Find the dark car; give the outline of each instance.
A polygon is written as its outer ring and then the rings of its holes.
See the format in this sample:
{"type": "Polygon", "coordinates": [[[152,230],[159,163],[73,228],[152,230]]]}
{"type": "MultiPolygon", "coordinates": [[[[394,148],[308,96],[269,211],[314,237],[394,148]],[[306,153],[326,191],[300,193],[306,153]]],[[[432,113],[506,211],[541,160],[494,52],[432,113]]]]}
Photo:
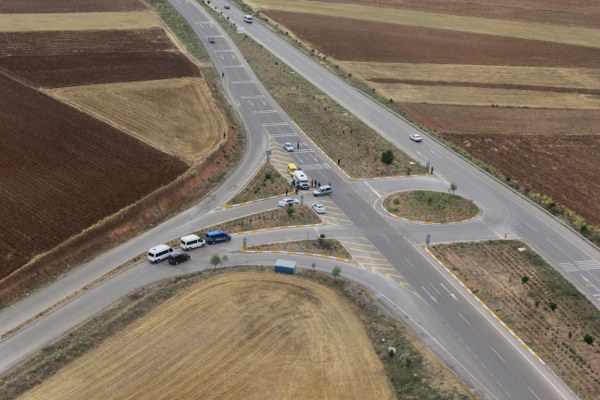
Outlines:
{"type": "Polygon", "coordinates": [[[174,265],[190,260],[190,255],[186,253],[183,253],[177,252],[171,254],[168,260],[169,264],[174,265]]]}

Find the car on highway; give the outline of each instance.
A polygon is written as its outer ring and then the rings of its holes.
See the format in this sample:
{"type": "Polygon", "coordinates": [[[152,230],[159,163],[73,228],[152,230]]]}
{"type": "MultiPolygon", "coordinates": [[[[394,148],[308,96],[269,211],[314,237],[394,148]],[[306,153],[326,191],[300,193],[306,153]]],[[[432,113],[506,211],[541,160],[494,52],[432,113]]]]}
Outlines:
{"type": "Polygon", "coordinates": [[[423,139],[423,137],[419,134],[412,134],[409,136],[411,140],[417,142],[421,142],[423,139]]]}
{"type": "Polygon", "coordinates": [[[326,210],[325,206],[321,203],[313,203],[312,206],[313,210],[318,214],[323,214],[327,211],[326,210]]]}
{"type": "Polygon", "coordinates": [[[215,42],[215,38],[211,36],[211,37],[208,38],[209,43],[214,44],[215,42]]]}
{"type": "Polygon", "coordinates": [[[332,189],[331,185],[322,185],[314,191],[313,190],[313,195],[316,196],[328,195],[332,194],[332,189]]]}
{"type": "Polygon", "coordinates": [[[186,253],[177,252],[173,252],[169,257],[168,260],[169,264],[174,265],[190,260],[190,255],[186,253]]]}
{"type": "Polygon", "coordinates": [[[229,10],[230,9],[230,5],[226,3],[225,3],[223,7],[225,8],[223,9],[229,10]]]}
{"type": "Polygon", "coordinates": [[[294,198],[288,197],[285,198],[279,201],[279,203],[278,203],[280,207],[284,207],[290,205],[292,206],[296,204],[299,204],[299,200],[294,198]]]}
{"type": "Polygon", "coordinates": [[[294,151],[294,147],[293,144],[289,143],[284,143],[282,148],[288,152],[292,152],[294,151]]]}

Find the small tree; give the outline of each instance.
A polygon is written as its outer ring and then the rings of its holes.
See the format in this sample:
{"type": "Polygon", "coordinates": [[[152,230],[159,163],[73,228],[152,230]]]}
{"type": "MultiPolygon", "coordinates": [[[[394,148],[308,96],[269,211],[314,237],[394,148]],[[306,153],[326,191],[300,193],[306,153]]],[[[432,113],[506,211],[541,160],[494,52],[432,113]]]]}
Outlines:
{"type": "Polygon", "coordinates": [[[557,303],[552,301],[552,302],[549,303],[549,306],[553,314],[557,308],[557,303]]]}
{"type": "Polygon", "coordinates": [[[221,257],[221,262],[222,262],[224,266],[226,266],[228,261],[228,256],[229,255],[225,254],[221,257]]]}
{"type": "Polygon", "coordinates": [[[335,265],[333,269],[332,270],[332,274],[336,279],[341,273],[341,267],[339,265],[335,265]]]}
{"type": "Polygon", "coordinates": [[[412,167],[410,165],[406,165],[404,169],[406,174],[406,175],[410,176],[412,171],[412,167]]]}
{"type": "Polygon", "coordinates": [[[292,217],[294,213],[293,205],[292,204],[288,204],[288,206],[286,210],[287,212],[288,217],[291,218],[292,218],[292,217]]]}
{"type": "Polygon", "coordinates": [[[458,188],[457,184],[453,182],[450,186],[449,191],[453,196],[455,192],[458,188]]]}
{"type": "Polygon", "coordinates": [[[210,262],[214,267],[215,271],[217,266],[217,265],[221,263],[221,257],[217,254],[215,254],[211,256],[210,262]]]}
{"type": "MultiPolygon", "coordinates": [[[[585,334],[583,338],[584,342],[588,344],[588,346],[590,346],[592,345],[594,341],[594,337],[591,335],[589,334],[585,334]]],[[[587,350],[586,352],[586,358],[587,356],[587,350]]]]}
{"type": "Polygon", "coordinates": [[[381,159],[382,163],[386,165],[391,165],[393,162],[395,157],[393,151],[390,149],[389,149],[382,152],[381,159]]]}
{"type": "Polygon", "coordinates": [[[521,281],[523,285],[523,289],[528,284],[529,278],[527,275],[523,275],[521,278],[521,281]]]}

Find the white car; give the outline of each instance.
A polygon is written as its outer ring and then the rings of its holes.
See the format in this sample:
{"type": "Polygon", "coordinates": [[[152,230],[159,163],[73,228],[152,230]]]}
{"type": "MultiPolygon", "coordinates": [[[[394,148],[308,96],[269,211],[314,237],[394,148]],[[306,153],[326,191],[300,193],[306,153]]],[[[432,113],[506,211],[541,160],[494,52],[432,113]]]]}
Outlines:
{"type": "Polygon", "coordinates": [[[321,203],[313,203],[312,206],[313,210],[318,214],[323,214],[327,211],[326,210],[325,206],[321,203]]]}
{"type": "Polygon", "coordinates": [[[223,5],[224,9],[229,10],[230,9],[230,5],[226,3],[226,5],[225,3],[224,6],[223,5]]]}
{"type": "Polygon", "coordinates": [[[279,203],[278,203],[280,207],[286,207],[284,206],[299,204],[299,200],[294,198],[287,197],[279,201],[279,203]]]}
{"type": "Polygon", "coordinates": [[[285,143],[282,148],[288,152],[292,152],[294,151],[294,147],[293,144],[289,143],[285,143]]]}
{"type": "Polygon", "coordinates": [[[420,142],[424,139],[423,138],[421,135],[417,134],[412,134],[408,137],[410,137],[410,139],[416,142],[420,142]]]}

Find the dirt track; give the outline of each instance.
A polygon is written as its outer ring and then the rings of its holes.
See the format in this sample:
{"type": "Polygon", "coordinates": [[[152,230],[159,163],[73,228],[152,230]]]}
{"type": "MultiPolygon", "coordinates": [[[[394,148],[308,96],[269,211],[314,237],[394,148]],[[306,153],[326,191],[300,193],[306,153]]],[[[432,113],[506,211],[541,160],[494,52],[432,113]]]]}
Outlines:
{"type": "Polygon", "coordinates": [[[310,281],[269,273],[247,272],[220,276],[201,282],[166,303],[125,331],[119,333],[30,392],[24,395],[22,399],[95,399],[118,398],[154,399],[377,399],[394,399],[382,366],[351,306],[331,290],[310,281]]]}

